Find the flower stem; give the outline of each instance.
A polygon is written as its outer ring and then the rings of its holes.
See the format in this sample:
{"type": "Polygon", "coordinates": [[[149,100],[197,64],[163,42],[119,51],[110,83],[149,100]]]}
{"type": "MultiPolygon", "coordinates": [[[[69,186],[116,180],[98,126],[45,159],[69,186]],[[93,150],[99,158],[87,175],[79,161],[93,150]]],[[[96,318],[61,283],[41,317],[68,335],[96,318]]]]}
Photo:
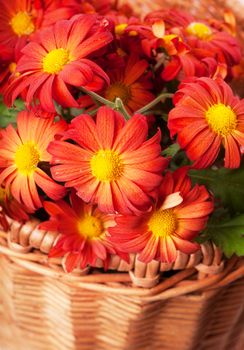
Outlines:
{"type": "Polygon", "coordinates": [[[163,93],[161,94],[148,104],[140,109],[136,111],[136,113],[140,113],[142,114],[150,109],[160,102],[162,99],[171,98],[173,97],[173,94],[169,93],[163,93]]]}
{"type": "Polygon", "coordinates": [[[114,106],[113,108],[118,111],[122,114],[123,114],[124,118],[128,121],[131,117],[126,110],[123,103],[121,99],[117,97],[115,100],[114,106]]]}
{"type": "Polygon", "coordinates": [[[90,96],[95,100],[99,102],[104,105],[106,105],[112,108],[114,108],[114,103],[106,99],[99,95],[94,92],[88,90],[82,87],[79,89],[84,92],[86,94],[90,96]]]}

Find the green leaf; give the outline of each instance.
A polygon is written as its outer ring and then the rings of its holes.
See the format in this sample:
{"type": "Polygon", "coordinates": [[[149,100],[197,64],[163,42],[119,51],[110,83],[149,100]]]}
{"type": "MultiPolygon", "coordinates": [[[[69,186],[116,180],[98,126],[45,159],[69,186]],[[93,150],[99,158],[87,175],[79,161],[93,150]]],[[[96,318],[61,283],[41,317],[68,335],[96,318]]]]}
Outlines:
{"type": "Polygon", "coordinates": [[[229,209],[231,213],[244,213],[244,167],[235,170],[229,169],[223,169],[225,168],[215,170],[211,169],[201,170],[191,170],[190,175],[194,183],[203,184],[214,193],[215,198],[221,199],[222,204],[229,209]]]}
{"type": "Polygon", "coordinates": [[[168,157],[173,157],[177,154],[180,149],[180,146],[176,143],[175,143],[171,145],[167,148],[162,151],[162,155],[168,157]]]}
{"type": "Polygon", "coordinates": [[[11,123],[15,125],[16,123],[16,117],[18,113],[19,112],[25,108],[24,103],[21,99],[15,101],[15,107],[9,108],[1,101],[0,102],[0,128],[4,128],[9,124],[11,123]]]}
{"type": "Polygon", "coordinates": [[[209,224],[205,231],[205,235],[210,239],[218,246],[220,247],[227,257],[229,257],[235,254],[239,256],[244,256],[244,215],[240,215],[223,223],[209,224]]]}

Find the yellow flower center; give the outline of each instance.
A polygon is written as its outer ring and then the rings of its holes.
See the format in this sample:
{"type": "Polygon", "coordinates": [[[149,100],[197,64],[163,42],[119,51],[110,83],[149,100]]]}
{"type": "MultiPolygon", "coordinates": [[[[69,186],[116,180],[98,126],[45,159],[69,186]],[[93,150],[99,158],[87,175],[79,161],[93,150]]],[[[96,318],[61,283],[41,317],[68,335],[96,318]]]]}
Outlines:
{"type": "Polygon", "coordinates": [[[40,160],[40,154],[36,147],[33,143],[29,142],[27,142],[19,147],[16,152],[15,155],[15,162],[16,166],[20,173],[24,174],[25,175],[29,175],[33,173],[37,167],[38,164],[40,160]]]}
{"type": "Polygon", "coordinates": [[[126,106],[131,97],[131,90],[129,86],[127,86],[120,82],[117,83],[115,83],[109,86],[105,93],[105,98],[110,101],[115,101],[115,100],[118,96],[126,106]]]}
{"type": "Polygon", "coordinates": [[[50,74],[57,74],[61,71],[62,71],[65,65],[70,62],[70,55],[68,50],[62,48],[58,48],[51,51],[44,57],[43,62],[43,71],[50,74]]]}
{"type": "Polygon", "coordinates": [[[119,24],[115,26],[115,34],[119,35],[123,35],[125,30],[126,29],[128,25],[127,23],[122,23],[124,24],[119,24]]]}
{"type": "Polygon", "coordinates": [[[175,231],[177,227],[177,219],[172,209],[168,209],[164,210],[159,210],[154,213],[150,219],[148,225],[149,229],[153,234],[156,237],[166,237],[172,235],[175,231]]]}
{"type": "Polygon", "coordinates": [[[207,111],[206,114],[206,118],[209,125],[212,130],[216,133],[222,136],[225,136],[229,134],[236,128],[237,122],[237,118],[235,113],[230,106],[227,106],[221,103],[217,104],[213,104],[207,111]]]}
{"type": "Polygon", "coordinates": [[[111,150],[100,150],[92,157],[91,162],[91,168],[93,176],[97,178],[98,180],[103,181],[112,181],[116,180],[122,175],[123,171],[123,164],[118,154],[115,152],[111,150]]]}
{"type": "Polygon", "coordinates": [[[16,70],[16,66],[18,65],[14,62],[13,62],[9,64],[9,71],[10,73],[14,73],[16,70]]]}
{"type": "Polygon", "coordinates": [[[167,34],[169,35],[165,35],[164,34],[163,39],[165,43],[166,44],[170,44],[172,40],[178,37],[181,42],[183,40],[176,35],[174,34],[167,34]]]}
{"type": "Polygon", "coordinates": [[[197,36],[200,39],[206,40],[210,38],[212,34],[212,30],[206,25],[202,23],[198,22],[193,22],[187,26],[186,30],[188,34],[197,36]]]}
{"type": "Polygon", "coordinates": [[[78,230],[81,236],[85,237],[89,239],[95,238],[100,236],[103,233],[104,229],[102,221],[98,218],[94,216],[86,216],[80,220],[78,224],[78,230]]]}
{"type": "Polygon", "coordinates": [[[18,36],[29,35],[35,30],[35,27],[32,21],[32,19],[30,15],[26,12],[21,11],[11,18],[10,24],[14,33],[18,35],[18,36]]]}

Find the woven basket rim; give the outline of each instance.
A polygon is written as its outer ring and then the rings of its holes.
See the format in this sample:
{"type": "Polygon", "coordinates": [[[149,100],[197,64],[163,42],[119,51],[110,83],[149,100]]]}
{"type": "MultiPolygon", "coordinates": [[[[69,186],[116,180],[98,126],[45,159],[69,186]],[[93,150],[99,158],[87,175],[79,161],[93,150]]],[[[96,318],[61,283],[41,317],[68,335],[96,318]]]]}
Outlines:
{"type": "MultiPolygon", "coordinates": [[[[139,272],[139,276],[135,264],[121,272],[117,270],[115,273],[105,273],[95,269],[88,275],[90,271],[89,267],[83,270],[78,270],[71,274],[64,272],[61,259],[53,258],[49,259],[47,253],[40,251],[41,240],[39,238],[39,247],[29,245],[25,247],[20,244],[15,237],[15,242],[11,241],[11,232],[8,233],[0,231],[0,254],[4,255],[14,263],[20,267],[35,273],[58,280],[75,287],[97,292],[115,294],[127,295],[133,297],[139,297],[149,301],[162,300],[191,293],[207,291],[209,292],[225,286],[234,281],[244,276],[244,259],[233,256],[230,260],[223,260],[222,255],[219,250],[210,245],[210,250],[206,250],[202,257],[202,262],[197,261],[195,265],[186,267],[171,276],[160,281],[160,276],[156,269],[148,278],[146,275],[141,277],[139,272]],[[211,256],[209,261],[209,251],[211,256]],[[131,287],[131,280],[133,283],[131,287]]],[[[14,233],[16,233],[16,224],[19,228],[20,233],[23,225],[12,220],[11,225],[15,227],[14,233]]],[[[29,231],[29,240],[32,232],[42,234],[42,240],[46,233],[39,230],[29,231]]],[[[202,244],[203,249],[207,248],[202,244]]],[[[144,264],[148,269],[148,264],[144,264]]],[[[134,258],[134,262],[138,261],[134,258]]],[[[139,262],[139,265],[144,263],[139,262]]]]}

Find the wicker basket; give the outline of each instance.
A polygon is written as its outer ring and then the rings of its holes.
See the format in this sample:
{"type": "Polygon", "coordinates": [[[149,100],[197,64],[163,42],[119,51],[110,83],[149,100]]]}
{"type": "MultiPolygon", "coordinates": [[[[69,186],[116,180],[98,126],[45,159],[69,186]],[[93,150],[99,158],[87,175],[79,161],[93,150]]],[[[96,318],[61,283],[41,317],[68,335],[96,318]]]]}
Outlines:
{"type": "Polygon", "coordinates": [[[244,261],[234,257],[228,261],[223,260],[219,249],[209,243],[201,246],[201,251],[190,256],[181,253],[173,265],[159,263],[155,261],[147,265],[139,262],[136,257],[132,256],[130,265],[123,262],[117,257],[113,257],[109,268],[117,270],[117,273],[101,273],[100,269],[87,270],[77,270],[72,274],[64,274],[60,259],[48,259],[47,254],[57,238],[56,234],[37,230],[38,221],[33,221],[23,225],[12,221],[10,233],[0,232],[0,301],[2,298],[2,311],[0,327],[0,349],[7,350],[90,350],[96,349],[141,350],[151,349],[157,350],[193,350],[198,349],[241,350],[244,344],[243,327],[244,261]]]}
{"type": "MultiPolygon", "coordinates": [[[[38,231],[38,221],[31,221],[24,225],[12,221],[10,233],[0,232],[0,350],[7,350],[177,350],[242,350],[244,346],[244,334],[243,330],[244,318],[244,261],[235,257],[227,261],[222,256],[221,252],[211,243],[203,244],[200,251],[189,256],[180,252],[174,264],[167,264],[154,261],[147,265],[138,261],[136,256],[131,256],[131,263],[127,264],[114,255],[111,260],[108,272],[101,272],[98,265],[96,269],[77,270],[71,274],[64,273],[61,259],[48,259],[48,254],[57,237],[54,233],[38,231]]],[[[222,0],[216,1],[170,1],[165,0],[163,4],[172,6],[172,2],[187,10],[189,6],[203,16],[207,10],[216,16],[224,6],[222,0]]],[[[162,4],[162,0],[131,0],[132,5],[142,14],[149,10],[156,9],[162,4]]],[[[234,6],[239,1],[229,1],[242,27],[244,22],[240,20],[241,14],[240,7],[234,6]]]]}

